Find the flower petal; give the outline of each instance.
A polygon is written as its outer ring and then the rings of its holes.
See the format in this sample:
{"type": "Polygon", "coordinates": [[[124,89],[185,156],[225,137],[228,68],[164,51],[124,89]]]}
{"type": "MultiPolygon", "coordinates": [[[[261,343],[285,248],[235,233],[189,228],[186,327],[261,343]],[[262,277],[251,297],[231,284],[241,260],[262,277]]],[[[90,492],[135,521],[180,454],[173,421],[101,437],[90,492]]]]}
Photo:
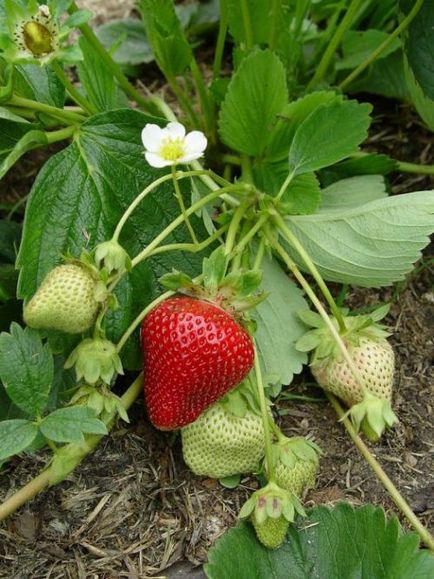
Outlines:
{"type": "Polygon", "coordinates": [[[167,124],[166,129],[170,138],[175,139],[179,138],[183,139],[185,135],[185,128],[181,123],[175,122],[171,122],[167,124]]]}
{"type": "Polygon", "coordinates": [[[141,134],[142,142],[144,146],[147,150],[155,153],[159,151],[161,146],[161,142],[164,137],[164,130],[156,124],[147,123],[143,129],[141,134]]]}
{"type": "Polygon", "coordinates": [[[163,158],[159,155],[153,152],[147,152],[149,151],[145,152],[145,157],[147,161],[151,166],[156,168],[160,168],[173,165],[174,161],[167,160],[163,158]]]}
{"type": "Polygon", "coordinates": [[[177,159],[177,163],[188,163],[199,158],[203,156],[203,152],[197,152],[193,153],[187,154],[177,159]]]}
{"type": "Polygon", "coordinates": [[[207,139],[204,134],[200,131],[192,131],[186,135],[184,142],[185,142],[185,149],[187,155],[194,153],[202,154],[205,150],[207,146],[207,139]]]}

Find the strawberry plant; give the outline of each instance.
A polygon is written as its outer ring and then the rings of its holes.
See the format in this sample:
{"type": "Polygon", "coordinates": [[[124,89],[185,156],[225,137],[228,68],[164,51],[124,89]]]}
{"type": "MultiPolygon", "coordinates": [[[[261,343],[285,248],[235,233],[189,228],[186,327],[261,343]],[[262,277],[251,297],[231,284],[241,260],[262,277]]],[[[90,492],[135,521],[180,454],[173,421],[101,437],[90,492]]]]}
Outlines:
{"type": "Polygon", "coordinates": [[[424,543],[432,550],[434,541],[360,437],[376,441],[399,420],[392,407],[395,353],[388,341],[387,306],[362,313],[345,308],[336,299],[337,284],[379,289],[404,279],[413,268],[434,229],[432,190],[389,196],[385,176],[394,169],[433,174],[433,167],[404,163],[360,150],[370,126],[372,106],[341,94],[372,65],[395,54],[395,42],[410,42],[424,2],[402,3],[400,16],[391,1],[382,11],[367,1],[363,14],[354,0],[345,13],[331,3],[222,1],[212,68],[198,64],[195,50],[202,31],[194,18],[186,25],[170,0],[139,0],[138,5],[153,56],[176,103],[133,85],[116,56],[116,42],[108,51],[88,23],[91,14],[69,0],[44,4],[7,0],[1,9],[0,62],[1,176],[18,169],[16,163],[28,151],[61,142],[63,147],[48,158],[31,187],[22,229],[11,219],[1,222],[1,299],[15,311],[0,337],[0,399],[5,408],[0,425],[0,460],[6,462],[16,455],[47,447],[53,452],[40,474],[0,505],[0,519],[4,519],[50,485],[62,482],[97,445],[119,418],[128,421],[128,409],[142,395],[149,420],[159,430],[180,430],[184,460],[195,474],[219,479],[227,487],[237,486],[241,474],[256,474],[261,484],[239,510],[241,541],[258,541],[273,551],[292,537],[305,514],[302,495],[315,484],[321,450],[311,439],[284,436],[274,416],[276,398],[307,365],[356,445],[424,543]],[[369,34],[371,50],[361,58],[353,32],[368,21],[400,22],[391,34],[369,34]],[[346,66],[332,59],[340,49],[346,66]],[[338,74],[351,70],[342,81],[338,74]]]}

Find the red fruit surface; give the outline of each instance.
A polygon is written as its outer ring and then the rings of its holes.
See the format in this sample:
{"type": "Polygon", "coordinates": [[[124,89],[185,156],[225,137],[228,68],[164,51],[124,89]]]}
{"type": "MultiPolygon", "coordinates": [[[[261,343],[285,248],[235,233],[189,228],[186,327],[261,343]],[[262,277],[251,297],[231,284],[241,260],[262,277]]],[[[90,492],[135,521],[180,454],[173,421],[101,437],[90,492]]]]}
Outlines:
{"type": "Polygon", "coordinates": [[[252,368],[254,357],[254,350],[250,336],[234,319],[228,312],[213,304],[197,299],[182,296],[168,299],[154,308],[143,321],[141,334],[144,359],[144,383],[145,399],[149,417],[154,426],[163,430],[172,430],[180,428],[196,420],[201,413],[233,387],[240,383],[252,368]]]}

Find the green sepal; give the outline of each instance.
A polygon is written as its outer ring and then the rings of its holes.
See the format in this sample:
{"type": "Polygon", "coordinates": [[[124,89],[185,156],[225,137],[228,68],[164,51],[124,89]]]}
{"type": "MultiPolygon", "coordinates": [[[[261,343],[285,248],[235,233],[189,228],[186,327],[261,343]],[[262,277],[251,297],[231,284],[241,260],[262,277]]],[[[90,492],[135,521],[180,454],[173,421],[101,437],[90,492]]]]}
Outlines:
{"type": "Polygon", "coordinates": [[[219,483],[224,487],[229,489],[233,489],[237,487],[240,483],[241,479],[241,475],[240,474],[236,474],[234,475],[222,478],[219,479],[219,483]]]}
{"type": "Polygon", "coordinates": [[[92,12],[89,10],[83,9],[75,12],[70,16],[68,18],[64,23],[64,27],[71,29],[81,26],[87,23],[92,16],[92,12]]]}
{"type": "Polygon", "coordinates": [[[111,240],[99,244],[95,249],[94,254],[95,262],[98,268],[104,267],[109,274],[116,272],[122,274],[128,271],[131,271],[132,266],[131,259],[127,252],[123,249],[117,241],[111,240]]]}
{"type": "Polygon", "coordinates": [[[350,416],[355,429],[359,433],[362,423],[364,423],[369,436],[374,437],[373,432],[379,439],[386,428],[392,427],[399,420],[393,411],[389,401],[378,397],[366,391],[363,399],[360,403],[353,405],[345,414],[343,418],[350,416]]]}
{"type": "Polygon", "coordinates": [[[211,295],[215,294],[221,285],[226,273],[229,260],[227,255],[225,255],[225,250],[222,245],[212,252],[210,256],[203,259],[202,269],[203,277],[203,282],[206,289],[211,295]]]}
{"type": "Polygon", "coordinates": [[[107,384],[110,384],[115,374],[123,374],[123,370],[121,361],[114,344],[108,340],[96,338],[87,338],[80,343],[71,353],[65,363],[65,368],[70,368],[75,366],[76,375],[79,382],[82,378],[89,384],[94,384],[100,380],[107,384]]]}
{"type": "Polygon", "coordinates": [[[0,104],[6,102],[7,102],[11,99],[13,91],[13,80],[14,68],[12,64],[7,64],[3,72],[3,86],[0,86],[0,104]]]}
{"type": "Polygon", "coordinates": [[[160,284],[167,289],[174,291],[179,291],[186,290],[192,293],[199,293],[200,285],[194,282],[192,278],[186,274],[182,272],[175,270],[171,270],[173,271],[163,275],[159,279],[160,284]]]}

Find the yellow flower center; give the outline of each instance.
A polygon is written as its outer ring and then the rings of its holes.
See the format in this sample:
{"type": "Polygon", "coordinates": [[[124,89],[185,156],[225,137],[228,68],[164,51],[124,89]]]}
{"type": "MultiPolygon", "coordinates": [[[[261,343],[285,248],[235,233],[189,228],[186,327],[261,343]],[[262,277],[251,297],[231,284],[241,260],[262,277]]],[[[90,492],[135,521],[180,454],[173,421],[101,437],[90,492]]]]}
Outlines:
{"type": "Polygon", "coordinates": [[[49,30],[41,23],[33,21],[29,21],[22,27],[24,42],[28,50],[32,52],[34,56],[38,57],[53,51],[52,36],[49,30]]]}
{"type": "Polygon", "coordinates": [[[166,160],[175,161],[183,156],[184,156],[185,152],[183,139],[180,137],[173,139],[167,138],[163,143],[160,151],[160,155],[166,160]]]}

